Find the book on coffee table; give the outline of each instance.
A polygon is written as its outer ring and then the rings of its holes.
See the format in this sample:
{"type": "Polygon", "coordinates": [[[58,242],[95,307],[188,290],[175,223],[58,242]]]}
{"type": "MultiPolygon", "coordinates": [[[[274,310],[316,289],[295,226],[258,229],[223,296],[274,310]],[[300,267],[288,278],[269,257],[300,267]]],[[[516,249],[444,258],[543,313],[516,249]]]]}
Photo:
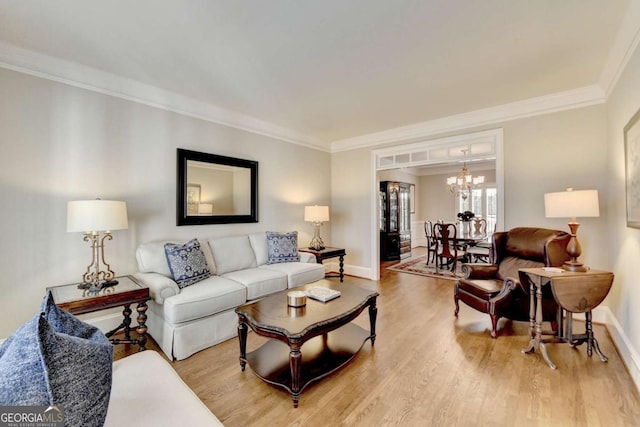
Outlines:
{"type": "Polygon", "coordinates": [[[326,302],[336,298],[340,296],[342,292],[324,287],[315,287],[305,291],[308,297],[322,302],[326,302]]]}

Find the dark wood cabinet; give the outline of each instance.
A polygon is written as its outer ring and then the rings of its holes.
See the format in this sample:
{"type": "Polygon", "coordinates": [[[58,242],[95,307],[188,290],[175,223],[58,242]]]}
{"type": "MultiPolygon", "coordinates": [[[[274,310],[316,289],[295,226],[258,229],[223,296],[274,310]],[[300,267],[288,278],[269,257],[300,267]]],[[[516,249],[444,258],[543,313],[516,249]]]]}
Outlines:
{"type": "Polygon", "coordinates": [[[385,181],[380,182],[379,200],[380,230],[380,256],[381,260],[397,260],[411,257],[410,195],[410,188],[411,184],[399,182],[385,181]]]}

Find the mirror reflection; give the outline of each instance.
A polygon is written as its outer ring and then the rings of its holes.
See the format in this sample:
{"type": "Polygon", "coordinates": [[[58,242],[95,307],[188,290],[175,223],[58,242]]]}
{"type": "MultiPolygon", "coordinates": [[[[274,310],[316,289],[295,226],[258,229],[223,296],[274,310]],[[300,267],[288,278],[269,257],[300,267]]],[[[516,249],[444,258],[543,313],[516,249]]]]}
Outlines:
{"type": "Polygon", "coordinates": [[[251,202],[250,169],[188,160],[187,165],[187,216],[218,215],[251,215],[251,202]]]}
{"type": "Polygon", "coordinates": [[[186,225],[220,223],[257,222],[257,162],[210,154],[178,149],[178,225],[186,225]]]}

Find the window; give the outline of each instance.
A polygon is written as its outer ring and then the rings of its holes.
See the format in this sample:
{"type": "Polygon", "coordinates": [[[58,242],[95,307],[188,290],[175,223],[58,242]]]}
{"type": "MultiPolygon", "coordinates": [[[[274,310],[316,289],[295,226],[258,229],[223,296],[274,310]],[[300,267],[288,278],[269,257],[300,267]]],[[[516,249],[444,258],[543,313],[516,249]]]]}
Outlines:
{"type": "Polygon", "coordinates": [[[480,188],[473,189],[471,196],[464,200],[461,195],[458,196],[457,203],[458,208],[457,212],[461,212],[467,210],[474,212],[475,217],[487,219],[487,232],[492,234],[495,229],[497,220],[497,190],[495,184],[487,184],[480,188]]]}

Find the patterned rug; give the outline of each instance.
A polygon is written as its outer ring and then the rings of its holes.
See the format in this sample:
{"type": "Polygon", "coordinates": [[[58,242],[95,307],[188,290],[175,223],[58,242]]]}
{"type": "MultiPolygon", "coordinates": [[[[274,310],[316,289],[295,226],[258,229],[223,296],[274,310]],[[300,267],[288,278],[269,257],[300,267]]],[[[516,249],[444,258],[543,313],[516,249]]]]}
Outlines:
{"type": "Polygon", "coordinates": [[[446,268],[442,269],[436,270],[435,265],[431,264],[427,267],[426,263],[426,255],[404,262],[386,268],[389,270],[413,274],[433,277],[451,280],[456,280],[464,275],[460,271],[461,262],[457,263],[457,270],[456,275],[446,268]]]}

